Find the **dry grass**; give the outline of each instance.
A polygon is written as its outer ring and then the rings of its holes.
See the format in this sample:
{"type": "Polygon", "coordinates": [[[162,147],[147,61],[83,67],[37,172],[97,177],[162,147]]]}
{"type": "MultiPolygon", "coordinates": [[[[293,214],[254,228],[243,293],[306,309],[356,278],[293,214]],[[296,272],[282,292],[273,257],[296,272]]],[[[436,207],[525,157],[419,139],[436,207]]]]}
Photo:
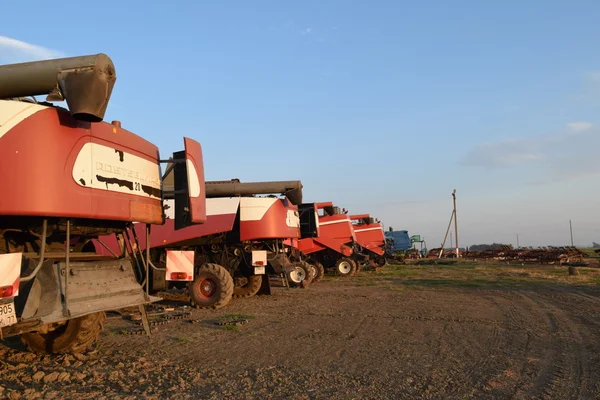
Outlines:
{"type": "Polygon", "coordinates": [[[586,285],[600,285],[600,268],[578,267],[579,275],[569,276],[567,266],[545,265],[523,265],[519,266],[502,264],[490,264],[458,263],[450,266],[434,265],[417,266],[413,265],[388,265],[378,272],[371,271],[362,273],[354,279],[354,284],[371,286],[375,284],[388,287],[397,285],[408,286],[416,285],[425,286],[455,286],[472,287],[518,285],[537,283],[548,283],[586,285]]]}

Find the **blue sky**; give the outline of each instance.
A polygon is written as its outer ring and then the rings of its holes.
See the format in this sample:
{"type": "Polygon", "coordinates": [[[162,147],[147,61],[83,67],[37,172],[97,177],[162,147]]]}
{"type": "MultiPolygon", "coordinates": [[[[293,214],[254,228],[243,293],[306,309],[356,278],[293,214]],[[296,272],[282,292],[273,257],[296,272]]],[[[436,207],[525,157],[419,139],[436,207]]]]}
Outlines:
{"type": "Polygon", "coordinates": [[[595,161],[600,142],[600,54],[598,50],[600,2],[539,0],[491,2],[475,1],[240,1],[220,2],[196,1],[161,2],[123,1],[86,2],[65,0],[56,4],[45,1],[11,2],[3,6],[3,22],[0,28],[0,62],[5,63],[106,52],[114,61],[118,78],[106,119],[120,119],[124,127],[159,145],[163,156],[181,148],[183,135],[196,139],[204,146],[206,179],[279,180],[303,180],[306,201],[332,201],[357,213],[370,212],[387,225],[424,236],[430,248],[440,244],[451,212],[451,191],[457,188],[460,244],[495,242],[515,243],[517,232],[523,245],[568,244],[568,221],[572,218],[576,244],[583,245],[600,240],[599,190],[600,164],[595,161]]]}

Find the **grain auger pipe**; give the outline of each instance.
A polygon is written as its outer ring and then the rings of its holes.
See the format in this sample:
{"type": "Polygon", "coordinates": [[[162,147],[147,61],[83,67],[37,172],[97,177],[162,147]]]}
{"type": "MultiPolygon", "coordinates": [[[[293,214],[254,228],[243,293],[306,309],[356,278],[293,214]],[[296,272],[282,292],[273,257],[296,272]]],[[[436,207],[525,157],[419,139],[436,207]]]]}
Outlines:
{"type": "Polygon", "coordinates": [[[289,199],[292,204],[297,205],[302,203],[302,185],[301,181],[281,181],[259,182],[245,182],[243,183],[236,179],[228,181],[206,181],[206,198],[212,198],[230,196],[236,196],[268,194],[279,194],[284,195],[289,199]]]}
{"type": "Polygon", "coordinates": [[[105,54],[92,55],[13,64],[0,66],[0,99],[9,99],[42,95],[47,95],[46,101],[66,101],[72,117],[76,119],[91,122],[102,122],[116,79],[116,72],[112,60],[105,54]]]}

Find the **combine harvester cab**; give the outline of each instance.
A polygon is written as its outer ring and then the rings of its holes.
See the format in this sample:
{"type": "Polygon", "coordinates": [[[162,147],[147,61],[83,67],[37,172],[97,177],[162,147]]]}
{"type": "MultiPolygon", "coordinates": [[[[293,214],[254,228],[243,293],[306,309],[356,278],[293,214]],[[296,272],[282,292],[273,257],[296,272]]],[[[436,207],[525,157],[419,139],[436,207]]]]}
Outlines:
{"type": "MultiPolygon", "coordinates": [[[[102,122],[116,77],[114,66],[108,55],[86,56],[0,66],[0,177],[4,188],[0,209],[0,323],[2,337],[20,335],[31,351],[51,353],[81,352],[94,342],[102,329],[106,311],[147,304],[158,299],[151,297],[141,284],[148,265],[127,233],[131,222],[138,222],[145,227],[164,222],[158,148],[146,140],[122,128],[119,122],[102,122]],[[90,239],[113,232],[120,238],[121,251],[109,260],[90,251],[90,239]],[[32,96],[45,95],[49,101],[66,100],[69,110],[38,101],[32,96]]],[[[187,223],[204,222],[204,205],[203,193],[187,199],[190,211],[179,216],[187,223]]],[[[197,175],[203,175],[201,151],[193,180],[180,176],[195,187],[202,184],[197,175]]],[[[185,144],[199,150],[199,144],[187,139],[185,144]]]]}
{"type": "MultiPolygon", "coordinates": [[[[375,267],[381,267],[386,264],[386,260],[385,256],[386,252],[386,241],[382,225],[368,214],[361,214],[359,215],[351,215],[350,218],[353,223],[352,225],[355,235],[357,244],[360,250],[360,253],[368,255],[369,259],[368,265],[375,267]]],[[[359,264],[359,271],[360,269],[360,262],[359,264]]]]}
{"type": "MultiPolygon", "coordinates": [[[[227,305],[233,297],[249,297],[260,292],[271,293],[267,273],[284,273],[290,286],[305,286],[309,283],[310,267],[301,261],[297,251],[283,244],[300,238],[298,206],[302,198],[301,185],[299,181],[241,183],[234,180],[206,182],[205,187],[207,220],[204,224],[178,229],[171,213],[174,209],[169,198],[165,202],[166,216],[165,225],[153,227],[150,238],[151,258],[151,292],[165,298],[180,300],[187,296],[194,306],[200,308],[221,308],[227,305]],[[283,194],[285,198],[257,196],[274,193],[283,194]]],[[[107,237],[102,239],[112,250],[116,245],[114,238],[107,237]]],[[[96,243],[96,251],[104,255],[108,250],[96,243]]],[[[167,175],[164,180],[166,189],[171,185],[172,179],[167,175]]],[[[140,240],[140,248],[146,249],[146,240],[140,240]]],[[[136,226],[136,230],[141,237],[141,226],[136,226]]]]}
{"type": "Polygon", "coordinates": [[[358,271],[358,263],[367,260],[368,256],[359,253],[356,244],[356,238],[350,218],[331,202],[323,203],[306,203],[299,206],[301,229],[301,238],[297,244],[298,250],[309,258],[307,262],[327,270],[332,269],[340,276],[352,276],[358,271]]]}

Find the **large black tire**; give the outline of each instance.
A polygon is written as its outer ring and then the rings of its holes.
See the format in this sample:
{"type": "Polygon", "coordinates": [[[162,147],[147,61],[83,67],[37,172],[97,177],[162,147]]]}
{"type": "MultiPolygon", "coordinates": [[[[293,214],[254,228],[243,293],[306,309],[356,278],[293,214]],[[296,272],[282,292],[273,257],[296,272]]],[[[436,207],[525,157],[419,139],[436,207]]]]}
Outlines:
{"type": "Polygon", "coordinates": [[[204,309],[210,308],[217,309],[226,306],[231,300],[234,290],[234,282],[229,272],[223,267],[217,264],[207,263],[198,268],[194,281],[189,284],[188,289],[193,307],[204,309]]]}
{"type": "Polygon", "coordinates": [[[290,287],[307,288],[310,284],[310,270],[305,264],[301,263],[293,263],[290,267],[286,268],[285,274],[290,287]]]}
{"type": "Polygon", "coordinates": [[[355,275],[358,274],[361,270],[362,269],[361,264],[360,262],[356,260],[352,260],[356,267],[354,273],[351,275],[355,275]]]}
{"type": "Polygon", "coordinates": [[[75,354],[83,352],[95,342],[103,329],[103,325],[106,317],[104,312],[97,312],[69,320],[55,329],[45,334],[35,333],[25,333],[21,335],[21,339],[31,352],[52,354],[67,353],[75,354]]]}
{"type": "Polygon", "coordinates": [[[356,265],[352,259],[343,257],[337,260],[335,264],[335,271],[338,276],[351,276],[355,273],[356,269],[356,265]]]}
{"type": "Polygon", "coordinates": [[[313,259],[308,259],[306,262],[311,265],[316,269],[316,274],[313,279],[311,283],[317,283],[324,277],[325,271],[323,266],[320,262],[316,261],[311,260],[313,259]]]}
{"type": "Polygon", "coordinates": [[[386,265],[387,261],[385,257],[383,256],[381,256],[377,258],[375,262],[376,262],[377,266],[382,267],[386,265]]]}
{"type": "Polygon", "coordinates": [[[254,296],[260,289],[262,284],[263,275],[251,275],[238,280],[237,280],[233,293],[233,298],[246,298],[254,296]],[[239,285],[237,284],[239,281],[239,285]]]}
{"type": "Polygon", "coordinates": [[[318,272],[316,266],[306,261],[301,261],[302,264],[306,267],[309,272],[309,279],[310,283],[313,283],[315,278],[318,272]]]}

